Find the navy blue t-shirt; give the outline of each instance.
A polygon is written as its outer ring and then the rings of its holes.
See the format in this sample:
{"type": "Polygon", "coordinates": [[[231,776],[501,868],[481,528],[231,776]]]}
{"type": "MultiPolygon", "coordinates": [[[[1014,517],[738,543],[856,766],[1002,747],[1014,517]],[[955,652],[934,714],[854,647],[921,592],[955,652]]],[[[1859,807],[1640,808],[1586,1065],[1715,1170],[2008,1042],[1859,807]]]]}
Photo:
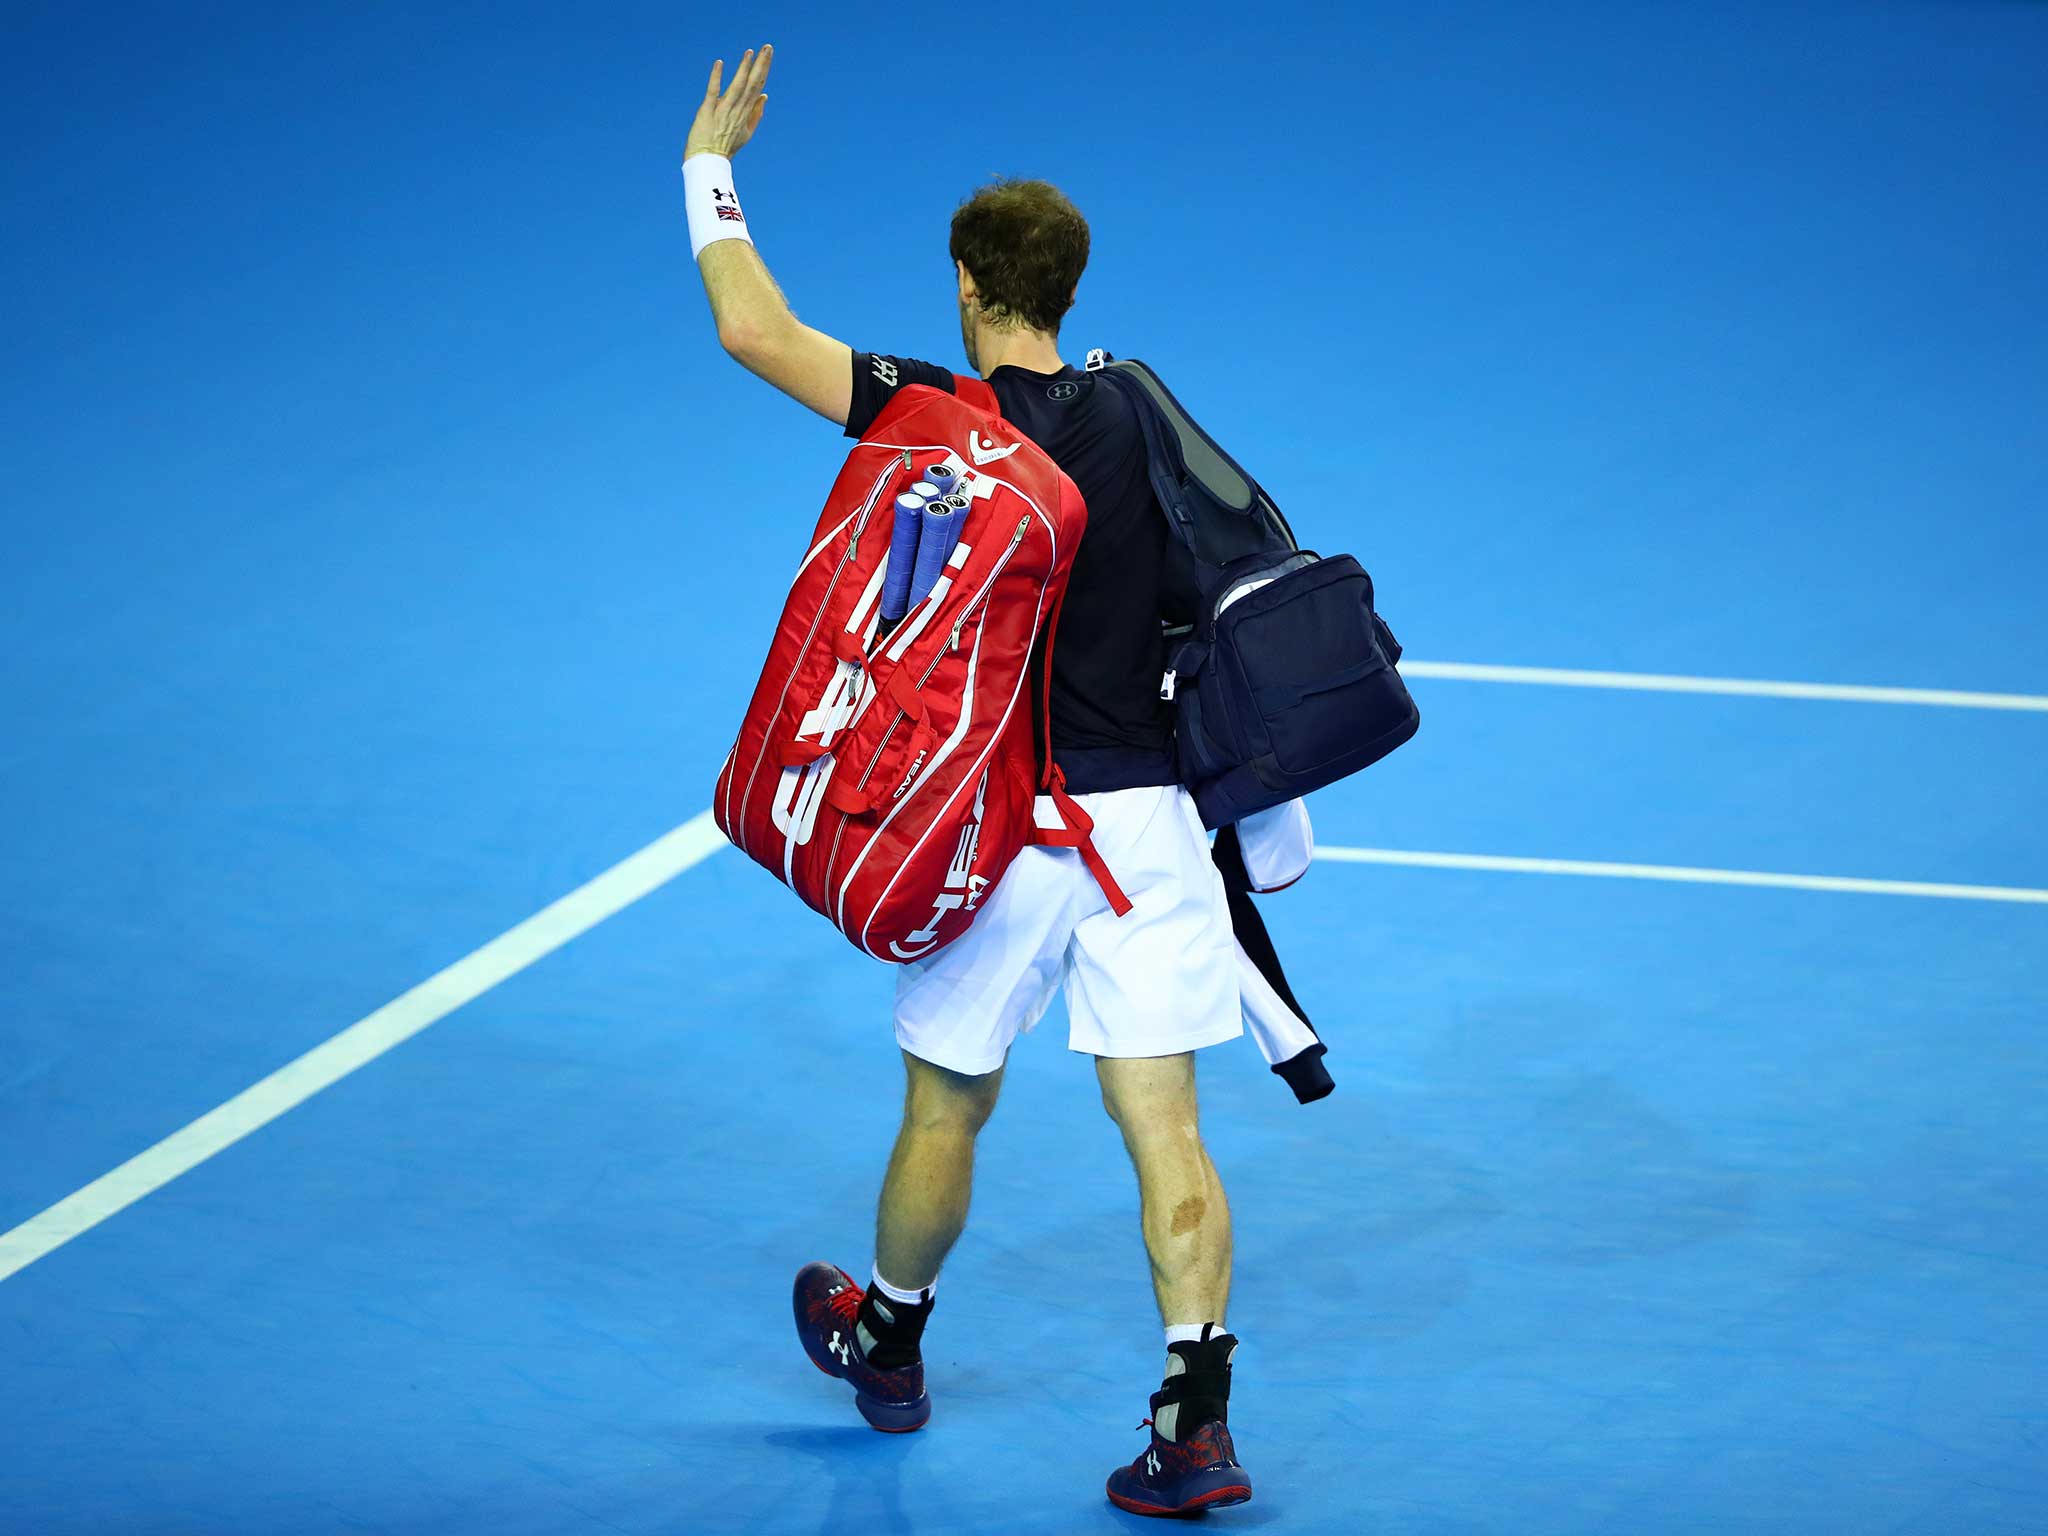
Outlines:
{"type": "MultiPolygon", "coordinates": [[[[1159,698],[1165,658],[1167,528],[1149,481],[1142,433],[1128,400],[1084,370],[1069,367],[1047,374],[1005,364],[988,375],[1005,419],[1041,448],[1074,481],[1088,508],[1087,527],[1072,567],[1053,652],[1050,737],[1054,756],[1074,793],[1176,783],[1171,705],[1159,698]]],[[[919,359],[855,352],[847,437],[860,438],[898,388],[917,383],[954,391],[952,371],[919,359]]]]}

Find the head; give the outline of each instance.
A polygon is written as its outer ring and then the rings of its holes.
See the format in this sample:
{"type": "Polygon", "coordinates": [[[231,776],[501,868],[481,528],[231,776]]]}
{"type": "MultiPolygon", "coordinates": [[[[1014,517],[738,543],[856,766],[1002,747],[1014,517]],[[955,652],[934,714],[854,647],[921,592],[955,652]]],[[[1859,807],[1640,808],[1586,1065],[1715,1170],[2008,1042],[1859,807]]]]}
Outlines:
{"type": "Polygon", "coordinates": [[[969,366],[980,369],[980,333],[1027,333],[1050,343],[1056,341],[1062,319],[1071,306],[1089,254],[1089,229],[1083,216],[1059,190],[1045,181],[1002,179],[980,189],[960,205],[953,216],[949,248],[956,265],[963,340],[969,366]]]}

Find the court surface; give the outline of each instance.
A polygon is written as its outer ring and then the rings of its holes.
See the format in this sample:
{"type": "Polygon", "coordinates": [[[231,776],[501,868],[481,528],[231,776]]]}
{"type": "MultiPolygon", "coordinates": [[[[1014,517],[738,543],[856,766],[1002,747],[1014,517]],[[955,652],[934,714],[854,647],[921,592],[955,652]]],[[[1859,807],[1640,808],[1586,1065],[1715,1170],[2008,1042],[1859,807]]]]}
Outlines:
{"type": "Polygon", "coordinates": [[[788,1281],[812,1257],[862,1272],[900,1085],[887,976],[697,822],[840,443],[718,355],[689,262],[673,160],[708,58],[768,37],[782,55],[763,134],[738,162],[761,248],[804,318],[858,345],[960,363],[942,237],[952,202],[996,168],[1059,179],[1093,221],[1098,252],[1063,340],[1145,357],[1266,482],[1311,546],[1359,552],[1412,659],[1423,733],[1389,761],[1311,801],[1327,859],[1263,907],[1302,1000],[1330,1042],[1336,1095],[1301,1108],[1242,1040],[1203,1055],[1204,1126],[1235,1211],[1238,1446],[1259,1492],[1212,1528],[1423,1533],[2040,1533],[2048,1506],[2048,532],[2048,228],[2037,192],[2048,9],[1966,4],[1363,9],[1271,69],[1299,106],[1253,134],[1189,93],[1315,17],[1281,11],[1172,33],[1136,15],[1022,37],[1017,57],[1076,103],[1063,113],[1004,75],[929,148],[879,147],[909,37],[962,41],[950,13],[909,11],[890,36],[789,8],[711,25],[622,6],[600,27],[544,12],[226,10],[198,33],[171,12],[39,13],[8,66],[9,323],[0,598],[0,1533],[1074,1532],[1143,1525],[1102,1502],[1161,1364],[1130,1173],[1059,1009],[1017,1047],[926,1346],[936,1411],[925,1434],[874,1435],[794,1343],[788,1281]],[[46,1212],[363,1019],[320,1092],[275,1081],[227,1119],[282,1112],[59,1245],[46,1212]],[[1460,665],[1994,693],[1954,703],[1470,679],[1460,665]],[[1141,178],[1101,148],[1110,79],[1166,149],[1141,178]],[[1874,890],[1725,882],[1726,871],[1878,883],[1874,890]]]}

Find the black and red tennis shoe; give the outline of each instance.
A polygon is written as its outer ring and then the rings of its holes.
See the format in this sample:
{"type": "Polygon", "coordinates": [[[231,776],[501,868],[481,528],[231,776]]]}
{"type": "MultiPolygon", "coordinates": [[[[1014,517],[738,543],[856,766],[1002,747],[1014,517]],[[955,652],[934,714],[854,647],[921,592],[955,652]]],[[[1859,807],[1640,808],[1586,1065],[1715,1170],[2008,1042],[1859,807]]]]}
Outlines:
{"type": "MultiPolygon", "coordinates": [[[[1106,1485],[1107,1497],[1121,1509],[1146,1516],[1178,1516],[1247,1502],[1253,1495],[1249,1477],[1236,1461],[1234,1445],[1226,1423],[1229,1361],[1237,1340],[1225,1335],[1170,1347],[1179,1368],[1151,1398],[1150,1445],[1131,1465],[1114,1470],[1106,1485]],[[1176,1437],[1161,1436],[1156,1416],[1171,1408],[1176,1437]],[[1193,1428],[1181,1429],[1179,1423],[1200,1415],[1193,1428]]],[[[900,1434],[923,1428],[932,1413],[916,1342],[932,1302],[913,1308],[868,1295],[848,1273],[829,1263],[813,1262],[797,1273],[792,1306],[800,1341],[814,1366],[852,1385],[858,1411],[874,1429],[900,1434]]]]}
{"type": "Polygon", "coordinates": [[[1235,1449],[1227,1425],[1214,1419],[1177,1440],[1165,1439],[1152,1427],[1150,1448],[1130,1465],[1117,1468],[1107,1480],[1106,1493],[1111,1502],[1132,1513],[1156,1516],[1179,1516],[1247,1502],[1253,1496],[1249,1477],[1235,1459],[1235,1449]]]}
{"type": "Polygon", "coordinates": [[[1131,1465],[1114,1470],[1105,1486],[1108,1498],[1120,1508],[1141,1515],[1180,1516],[1247,1502],[1252,1496],[1251,1480],[1238,1462],[1227,1422],[1231,1372],[1238,1339],[1210,1324],[1198,1340],[1176,1341],[1168,1346],[1168,1370],[1161,1389],[1150,1397],[1150,1446],[1131,1465]]]}
{"type": "Polygon", "coordinates": [[[922,1360],[912,1343],[907,1361],[880,1368],[868,1359],[879,1343],[875,1323],[885,1329],[895,1320],[891,1304],[878,1297],[868,1305],[878,1310],[872,1319],[862,1319],[864,1290],[848,1273],[831,1264],[816,1262],[806,1265],[795,1278],[793,1301],[796,1328],[806,1353],[819,1370],[847,1381],[854,1388],[856,1408],[874,1429],[898,1434],[922,1428],[930,1418],[931,1404],[925,1389],[922,1360]]]}

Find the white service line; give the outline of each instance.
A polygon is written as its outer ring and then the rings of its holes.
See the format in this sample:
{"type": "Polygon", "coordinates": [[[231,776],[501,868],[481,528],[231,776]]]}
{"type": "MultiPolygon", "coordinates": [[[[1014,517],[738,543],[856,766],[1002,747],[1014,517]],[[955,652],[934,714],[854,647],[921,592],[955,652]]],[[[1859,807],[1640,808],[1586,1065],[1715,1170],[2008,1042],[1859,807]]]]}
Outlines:
{"type": "Polygon", "coordinates": [[[706,810],[214,1109],[0,1237],[1,1282],[247,1136],[529,966],[728,845],[706,810]]]}
{"type": "Polygon", "coordinates": [[[1830,892],[2035,904],[2048,904],[2048,889],[2025,888],[1776,873],[1694,867],[1429,852],[1320,845],[1314,850],[1317,860],[1440,869],[1600,877],[1830,892]]]}
{"type": "Polygon", "coordinates": [[[2048,712],[2048,696],[1899,687],[1827,684],[1675,675],[1403,660],[1398,666],[1403,677],[1624,690],[2040,712],[2048,712]]]}

